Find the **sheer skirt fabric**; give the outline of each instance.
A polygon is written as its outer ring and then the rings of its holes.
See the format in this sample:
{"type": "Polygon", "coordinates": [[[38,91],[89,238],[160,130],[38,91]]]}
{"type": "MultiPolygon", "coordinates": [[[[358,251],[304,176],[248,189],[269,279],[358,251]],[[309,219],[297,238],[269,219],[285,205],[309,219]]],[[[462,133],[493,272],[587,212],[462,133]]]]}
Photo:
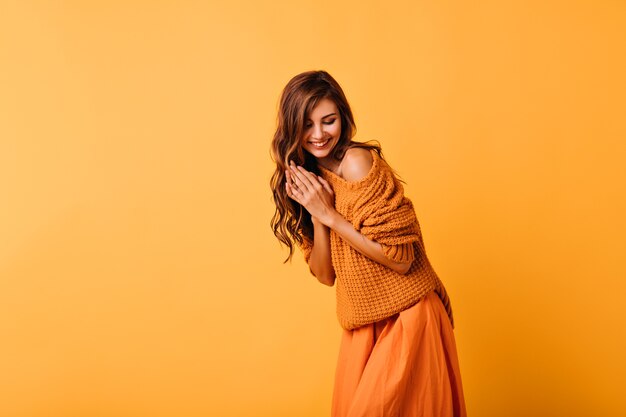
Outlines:
{"type": "Polygon", "coordinates": [[[459,365],[454,335],[450,320],[438,295],[431,291],[418,303],[395,315],[380,321],[351,330],[343,330],[335,377],[331,413],[331,417],[466,417],[466,412],[459,365]]]}

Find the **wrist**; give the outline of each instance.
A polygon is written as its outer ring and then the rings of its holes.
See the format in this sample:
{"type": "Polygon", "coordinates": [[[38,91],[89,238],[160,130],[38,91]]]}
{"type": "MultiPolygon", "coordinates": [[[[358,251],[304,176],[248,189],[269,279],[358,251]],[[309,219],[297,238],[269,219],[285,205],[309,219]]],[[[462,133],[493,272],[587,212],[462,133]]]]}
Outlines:
{"type": "Polygon", "coordinates": [[[339,220],[343,219],[343,217],[336,210],[332,210],[325,218],[323,221],[323,224],[332,229],[336,226],[339,220]]]}

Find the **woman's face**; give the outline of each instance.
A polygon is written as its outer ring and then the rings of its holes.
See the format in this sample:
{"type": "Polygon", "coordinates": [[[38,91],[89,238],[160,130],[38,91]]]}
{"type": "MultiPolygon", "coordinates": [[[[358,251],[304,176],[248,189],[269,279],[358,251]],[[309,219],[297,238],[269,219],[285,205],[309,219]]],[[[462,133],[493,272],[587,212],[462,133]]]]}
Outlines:
{"type": "Polygon", "coordinates": [[[303,134],[302,147],[318,159],[326,157],[338,142],[341,134],[341,121],[338,109],[334,102],[327,98],[320,100],[309,116],[305,121],[303,134]]]}

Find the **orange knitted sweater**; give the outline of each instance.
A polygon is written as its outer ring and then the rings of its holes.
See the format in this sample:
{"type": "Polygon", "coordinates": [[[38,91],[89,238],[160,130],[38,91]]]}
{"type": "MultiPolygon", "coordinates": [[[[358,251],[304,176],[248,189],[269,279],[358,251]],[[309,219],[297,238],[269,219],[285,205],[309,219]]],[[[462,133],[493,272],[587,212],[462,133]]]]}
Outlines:
{"type": "MultiPolygon", "coordinates": [[[[320,165],[321,176],[330,183],[335,195],[335,208],[343,216],[363,235],[381,244],[385,256],[399,262],[412,261],[409,271],[404,275],[366,257],[351,246],[331,229],[330,233],[331,257],[336,277],[336,312],[340,325],[347,330],[384,319],[410,307],[421,300],[425,295],[434,290],[441,300],[454,327],[451,303],[444,286],[428,260],[419,224],[411,200],[405,196],[403,187],[390,168],[374,149],[370,149],[373,159],[372,167],[365,177],[357,181],[348,181],[320,165]]],[[[303,236],[303,243],[299,246],[308,264],[313,242],[303,236]]]]}

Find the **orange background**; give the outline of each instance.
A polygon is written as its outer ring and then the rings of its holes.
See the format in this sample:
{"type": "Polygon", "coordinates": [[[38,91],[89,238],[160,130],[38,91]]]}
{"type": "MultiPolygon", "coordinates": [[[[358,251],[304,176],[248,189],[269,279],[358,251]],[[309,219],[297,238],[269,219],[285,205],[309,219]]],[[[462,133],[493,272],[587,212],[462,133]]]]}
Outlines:
{"type": "Polygon", "coordinates": [[[269,154],[280,90],[294,74],[311,69],[327,69],[343,87],[355,112],[358,140],[379,139],[388,160],[407,182],[406,192],[415,204],[431,262],[449,290],[455,312],[457,345],[469,416],[622,416],[626,414],[625,238],[626,82],[626,2],[606,1],[463,2],[365,1],[274,2],[72,1],[58,2],[2,1],[0,14],[0,416],[328,416],[340,330],[334,311],[334,291],[316,282],[297,251],[292,264],[281,264],[288,251],[280,248],[268,225],[274,209],[268,182],[273,169],[269,154]]]}

